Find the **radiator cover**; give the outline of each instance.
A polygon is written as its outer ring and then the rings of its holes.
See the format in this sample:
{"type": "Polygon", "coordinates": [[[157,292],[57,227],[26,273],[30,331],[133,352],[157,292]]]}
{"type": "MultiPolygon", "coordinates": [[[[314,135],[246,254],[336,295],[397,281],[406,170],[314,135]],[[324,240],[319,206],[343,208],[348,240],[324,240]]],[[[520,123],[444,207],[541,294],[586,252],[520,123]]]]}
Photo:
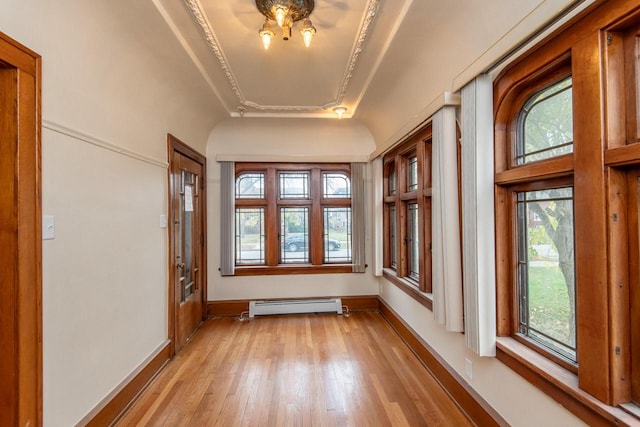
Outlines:
{"type": "Polygon", "coordinates": [[[339,314],[343,314],[341,298],[332,298],[330,299],[313,299],[289,300],[249,301],[249,317],[264,315],[287,314],[320,313],[329,313],[333,312],[339,314]]]}

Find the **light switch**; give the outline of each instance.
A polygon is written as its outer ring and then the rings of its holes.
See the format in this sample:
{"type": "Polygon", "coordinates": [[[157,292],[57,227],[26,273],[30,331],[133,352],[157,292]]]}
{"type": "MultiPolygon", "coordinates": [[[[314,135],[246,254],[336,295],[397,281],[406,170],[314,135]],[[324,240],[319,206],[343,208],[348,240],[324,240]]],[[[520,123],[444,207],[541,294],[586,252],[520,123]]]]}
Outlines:
{"type": "Polygon", "coordinates": [[[166,214],[161,214],[160,217],[160,228],[164,229],[168,227],[168,219],[166,214]]]}
{"type": "Polygon", "coordinates": [[[55,220],[53,215],[43,215],[42,226],[42,239],[46,240],[55,239],[55,220]]]}

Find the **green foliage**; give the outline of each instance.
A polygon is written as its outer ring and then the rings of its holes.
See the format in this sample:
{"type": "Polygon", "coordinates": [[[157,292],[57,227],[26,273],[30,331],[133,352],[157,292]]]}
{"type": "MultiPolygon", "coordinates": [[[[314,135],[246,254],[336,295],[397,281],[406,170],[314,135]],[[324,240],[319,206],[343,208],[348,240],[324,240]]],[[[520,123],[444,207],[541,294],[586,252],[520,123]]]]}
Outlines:
{"type": "Polygon", "coordinates": [[[571,336],[574,332],[570,324],[572,306],[563,274],[557,266],[531,266],[529,270],[529,302],[530,322],[531,326],[546,333],[562,342],[571,343],[571,336]]]}
{"type": "MultiPolygon", "coordinates": [[[[571,77],[542,91],[530,99],[525,108],[526,112],[523,125],[524,153],[530,153],[568,143],[573,142],[573,119],[571,77]]],[[[527,157],[527,161],[534,161],[567,153],[572,151],[572,147],[568,146],[536,154],[527,157]]]]}

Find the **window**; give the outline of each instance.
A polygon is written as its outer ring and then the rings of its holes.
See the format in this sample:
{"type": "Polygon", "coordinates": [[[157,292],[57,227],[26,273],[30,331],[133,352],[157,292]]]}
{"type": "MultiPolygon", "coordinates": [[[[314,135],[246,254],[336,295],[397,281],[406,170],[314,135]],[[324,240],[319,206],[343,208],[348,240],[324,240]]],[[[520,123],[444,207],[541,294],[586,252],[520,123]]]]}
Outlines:
{"type": "MultiPolygon", "coordinates": [[[[494,126],[497,318],[497,357],[591,425],[613,424],[627,416],[618,405],[638,414],[640,398],[640,339],[639,326],[640,252],[638,196],[640,169],[639,109],[640,17],[636,1],[617,0],[603,3],[505,69],[494,82],[494,126]],[[582,399],[587,393],[599,402],[582,399]]],[[[631,417],[621,423],[638,422],[631,417]]]]}
{"type": "Polygon", "coordinates": [[[350,164],[286,164],[264,163],[236,163],[235,231],[236,235],[235,274],[274,274],[316,272],[351,272],[352,254],[351,193],[350,164]]]}
{"type": "Polygon", "coordinates": [[[522,108],[519,120],[516,157],[517,164],[521,164],[554,157],[563,154],[573,152],[572,87],[572,77],[567,78],[546,88],[530,98],[522,108]]]}
{"type": "Polygon", "coordinates": [[[384,273],[387,278],[424,304],[430,307],[430,301],[425,294],[431,291],[431,215],[430,211],[431,201],[431,126],[429,125],[414,137],[384,156],[384,240],[384,273]]]}
{"type": "Polygon", "coordinates": [[[573,211],[573,192],[571,187],[564,187],[545,190],[516,192],[517,204],[517,229],[519,320],[519,328],[518,333],[535,343],[563,357],[572,362],[576,362],[575,283],[573,211]]]}
{"type": "MultiPolygon", "coordinates": [[[[508,168],[512,171],[526,170],[529,162],[536,162],[538,169],[536,175],[527,177],[527,183],[521,183],[519,179],[503,181],[500,189],[511,202],[507,208],[513,223],[498,231],[499,239],[515,239],[515,245],[508,255],[513,261],[515,278],[511,292],[515,297],[512,309],[513,321],[509,326],[510,334],[524,343],[573,369],[577,366],[576,311],[575,297],[576,293],[574,250],[575,245],[573,195],[571,170],[561,171],[553,160],[573,152],[573,100],[571,88],[572,76],[564,76],[558,80],[557,74],[553,74],[542,88],[524,98],[515,115],[516,127],[513,162],[508,168]],[[554,178],[560,173],[567,177],[563,179],[554,178]],[[513,237],[505,230],[513,230],[513,237]]],[[[569,70],[565,64],[559,66],[559,70],[569,70]]],[[[498,173],[496,181],[501,179],[498,173]]]]}
{"type": "Polygon", "coordinates": [[[265,239],[264,214],[265,210],[262,206],[258,208],[240,208],[236,209],[236,224],[235,228],[236,232],[236,262],[238,265],[247,264],[261,264],[265,262],[265,239]]]}

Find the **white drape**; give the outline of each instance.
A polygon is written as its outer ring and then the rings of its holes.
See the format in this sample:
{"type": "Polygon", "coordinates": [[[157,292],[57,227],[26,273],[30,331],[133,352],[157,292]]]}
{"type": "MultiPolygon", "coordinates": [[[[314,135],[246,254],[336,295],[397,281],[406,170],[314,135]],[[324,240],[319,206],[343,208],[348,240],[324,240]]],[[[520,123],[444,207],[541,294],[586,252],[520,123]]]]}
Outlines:
{"type": "Polygon", "coordinates": [[[496,328],[494,214],[493,129],[493,90],[491,77],[484,75],[477,78],[462,89],[462,192],[464,285],[465,333],[467,346],[480,356],[495,356],[496,328]]]}
{"type": "Polygon", "coordinates": [[[360,273],[365,272],[366,265],[365,262],[365,225],[367,222],[365,204],[365,181],[366,163],[355,162],[351,164],[352,207],[352,241],[353,245],[352,250],[352,271],[360,273]]]}
{"type": "Polygon", "coordinates": [[[434,115],[432,123],[433,134],[432,145],[433,152],[432,167],[432,202],[433,206],[432,217],[433,243],[432,255],[433,271],[432,285],[433,299],[433,313],[437,322],[444,325],[448,331],[460,332],[464,330],[463,319],[463,308],[462,285],[458,184],[456,125],[456,112],[454,106],[445,106],[434,115]]]}
{"type": "Polygon", "coordinates": [[[373,211],[374,245],[374,276],[383,276],[383,234],[384,236],[383,224],[383,160],[381,156],[373,160],[372,166],[374,202],[373,211]]]}
{"type": "Polygon", "coordinates": [[[221,185],[220,192],[221,198],[220,202],[221,210],[220,238],[221,244],[221,261],[220,270],[222,276],[234,275],[235,271],[235,166],[234,162],[228,161],[220,162],[221,168],[221,185]]]}

